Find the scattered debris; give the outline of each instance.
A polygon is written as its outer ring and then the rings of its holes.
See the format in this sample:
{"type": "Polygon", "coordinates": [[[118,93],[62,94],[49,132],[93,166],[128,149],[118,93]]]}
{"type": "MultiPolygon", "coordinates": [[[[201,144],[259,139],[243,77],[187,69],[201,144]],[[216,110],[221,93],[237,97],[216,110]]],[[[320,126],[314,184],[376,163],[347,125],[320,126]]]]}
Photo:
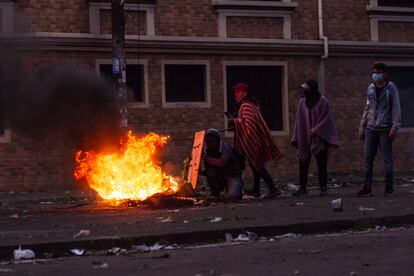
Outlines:
{"type": "Polygon", "coordinates": [[[377,209],[373,208],[372,208],[360,206],[359,205],[358,210],[362,212],[369,211],[374,211],[377,209]]]}
{"type": "Polygon", "coordinates": [[[213,219],[209,221],[212,223],[216,223],[222,221],[222,218],[220,217],[216,217],[213,219]]]}
{"type": "Polygon", "coordinates": [[[279,239],[286,238],[297,238],[301,236],[300,234],[292,233],[286,233],[288,234],[285,234],[281,235],[275,237],[279,239]]]}
{"type": "Polygon", "coordinates": [[[300,274],[300,271],[299,270],[295,270],[294,273],[296,275],[300,274]]]}
{"type": "Polygon", "coordinates": [[[183,223],[187,224],[189,222],[186,220],[184,220],[183,223]]]}
{"type": "Polygon", "coordinates": [[[49,201],[41,201],[40,204],[53,204],[53,202],[49,201]]]}
{"type": "Polygon", "coordinates": [[[16,261],[23,259],[31,259],[35,258],[35,254],[32,250],[28,249],[21,249],[21,246],[19,246],[19,249],[14,250],[13,254],[14,256],[14,260],[18,260],[16,261]]]}
{"type": "Polygon", "coordinates": [[[17,219],[19,217],[17,213],[10,215],[9,218],[16,218],[17,219]]]}
{"type": "Polygon", "coordinates": [[[95,269],[104,269],[108,268],[108,263],[106,262],[92,262],[94,270],[95,269]]]}
{"type": "Polygon", "coordinates": [[[350,274],[350,276],[357,276],[358,275],[355,271],[351,271],[350,274]]]}
{"type": "Polygon", "coordinates": [[[290,204],[290,206],[301,206],[299,207],[306,205],[302,202],[298,202],[290,204]]]}
{"type": "Polygon", "coordinates": [[[234,240],[233,236],[229,233],[226,233],[225,235],[226,243],[237,242],[247,242],[254,241],[258,239],[258,235],[256,233],[247,231],[244,233],[242,233],[238,235],[234,240]]]}
{"type": "Polygon", "coordinates": [[[163,223],[167,223],[172,222],[174,221],[170,218],[172,217],[165,218],[161,217],[161,222],[163,223]]]}
{"type": "Polygon", "coordinates": [[[165,246],[158,244],[160,243],[156,243],[152,246],[148,246],[144,244],[145,245],[132,246],[132,249],[135,250],[145,252],[157,251],[165,248],[163,247],[165,246]]]}
{"type": "Polygon", "coordinates": [[[1,268],[0,269],[0,273],[9,273],[14,271],[11,269],[5,268],[7,269],[1,268]]]}
{"type": "Polygon", "coordinates": [[[85,252],[85,250],[83,249],[73,249],[69,250],[72,251],[70,252],[78,256],[82,256],[85,252]]]}
{"type": "Polygon", "coordinates": [[[246,242],[253,241],[257,240],[258,236],[256,233],[247,231],[246,232],[245,234],[242,233],[238,235],[238,237],[233,241],[240,242],[238,241],[246,242]]]}
{"type": "Polygon", "coordinates": [[[74,234],[74,238],[82,237],[85,236],[89,236],[90,234],[90,230],[87,230],[83,229],[79,231],[80,232],[75,235],[74,234]]]}
{"type": "Polygon", "coordinates": [[[298,185],[296,185],[292,183],[288,183],[287,186],[287,190],[290,191],[297,191],[299,189],[298,185]]]}
{"type": "Polygon", "coordinates": [[[113,248],[108,250],[108,254],[116,254],[120,252],[121,250],[121,248],[117,247],[113,247],[113,248]]]}
{"type": "Polygon", "coordinates": [[[331,202],[332,208],[335,212],[341,212],[343,211],[343,207],[342,200],[341,198],[337,199],[336,199],[331,202]]]}
{"type": "Polygon", "coordinates": [[[374,229],[376,231],[384,231],[388,228],[386,226],[382,226],[376,225],[374,229]]]}

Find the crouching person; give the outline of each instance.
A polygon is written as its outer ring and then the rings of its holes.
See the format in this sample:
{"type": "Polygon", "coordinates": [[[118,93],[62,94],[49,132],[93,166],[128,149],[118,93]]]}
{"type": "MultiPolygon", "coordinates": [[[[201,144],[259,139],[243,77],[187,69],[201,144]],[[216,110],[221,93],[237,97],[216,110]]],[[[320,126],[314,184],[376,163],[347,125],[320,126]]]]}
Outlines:
{"type": "Polygon", "coordinates": [[[236,152],[229,143],[222,143],[219,131],[215,129],[210,129],[206,132],[205,141],[207,147],[204,159],[207,179],[212,196],[218,197],[223,190],[225,190],[226,199],[234,200],[238,200],[242,199],[243,193],[243,188],[242,171],[239,159],[236,152]]]}

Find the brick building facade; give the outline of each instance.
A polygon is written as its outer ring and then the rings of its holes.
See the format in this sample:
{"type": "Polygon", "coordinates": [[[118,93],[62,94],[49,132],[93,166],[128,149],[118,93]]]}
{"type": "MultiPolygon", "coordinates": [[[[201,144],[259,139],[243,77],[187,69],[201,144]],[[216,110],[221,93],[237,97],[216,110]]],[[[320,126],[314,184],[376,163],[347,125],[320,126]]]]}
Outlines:
{"type": "MultiPolygon", "coordinates": [[[[178,173],[181,162],[189,152],[192,140],[179,140],[201,129],[213,127],[221,129],[228,127],[223,112],[232,108],[231,87],[236,81],[247,81],[263,103],[265,116],[272,128],[275,140],[287,156],[284,160],[270,166],[275,176],[297,176],[296,154],[290,143],[300,83],[309,78],[318,78],[325,95],[330,99],[342,146],[330,164],[330,171],[340,173],[362,171],[362,143],[355,137],[365,101],[366,89],[370,81],[370,69],[373,62],[383,61],[392,66],[390,74],[400,88],[403,107],[404,126],[395,143],[395,168],[400,171],[412,170],[414,161],[414,82],[411,76],[414,72],[414,6],[411,1],[381,0],[264,0],[260,1],[230,0],[127,0],[127,41],[128,77],[130,87],[129,126],[137,132],[153,131],[171,135],[172,139],[165,151],[166,168],[178,173]],[[324,41],[320,32],[318,14],[322,16],[324,41]],[[318,2],[322,3],[322,14],[318,13],[318,2]]],[[[64,60],[74,60],[105,76],[111,63],[111,45],[110,0],[26,0],[4,1],[0,3],[0,41],[15,41],[29,66],[34,70],[43,64],[64,60]],[[23,37],[30,37],[30,44],[23,47],[19,41],[23,37]]],[[[0,127],[0,191],[49,189],[73,186],[72,171],[74,149],[51,137],[38,141],[19,136],[2,123],[0,127]]],[[[377,161],[377,169],[381,170],[382,164],[377,161]]],[[[226,133],[227,138],[231,141],[231,133],[226,133]]]]}

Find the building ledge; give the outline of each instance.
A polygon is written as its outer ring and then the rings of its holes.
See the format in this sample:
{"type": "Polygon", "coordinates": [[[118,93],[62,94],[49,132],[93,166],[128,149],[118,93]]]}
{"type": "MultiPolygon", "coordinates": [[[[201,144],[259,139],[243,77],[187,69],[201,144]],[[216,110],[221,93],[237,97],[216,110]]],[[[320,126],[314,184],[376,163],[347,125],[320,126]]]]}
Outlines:
{"type": "Polygon", "coordinates": [[[288,1],[256,1],[234,0],[213,0],[213,5],[216,10],[239,10],[243,9],[250,10],[269,10],[284,11],[293,12],[297,6],[297,3],[292,2],[288,1]]]}

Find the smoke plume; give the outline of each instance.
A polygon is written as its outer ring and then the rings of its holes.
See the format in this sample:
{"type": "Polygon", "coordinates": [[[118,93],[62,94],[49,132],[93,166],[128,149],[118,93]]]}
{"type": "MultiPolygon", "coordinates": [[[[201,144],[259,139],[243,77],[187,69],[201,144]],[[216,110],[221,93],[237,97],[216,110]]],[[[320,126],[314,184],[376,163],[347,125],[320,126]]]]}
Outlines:
{"type": "Polygon", "coordinates": [[[28,72],[23,69],[18,59],[8,58],[3,53],[2,58],[3,62],[0,66],[0,81],[1,103],[4,115],[11,129],[18,134],[38,139],[46,138],[52,134],[59,134],[75,144],[80,149],[98,149],[100,146],[117,143],[121,134],[120,123],[120,115],[114,101],[114,96],[110,86],[96,74],[79,64],[68,62],[51,64],[43,66],[34,72],[28,72]]]}

